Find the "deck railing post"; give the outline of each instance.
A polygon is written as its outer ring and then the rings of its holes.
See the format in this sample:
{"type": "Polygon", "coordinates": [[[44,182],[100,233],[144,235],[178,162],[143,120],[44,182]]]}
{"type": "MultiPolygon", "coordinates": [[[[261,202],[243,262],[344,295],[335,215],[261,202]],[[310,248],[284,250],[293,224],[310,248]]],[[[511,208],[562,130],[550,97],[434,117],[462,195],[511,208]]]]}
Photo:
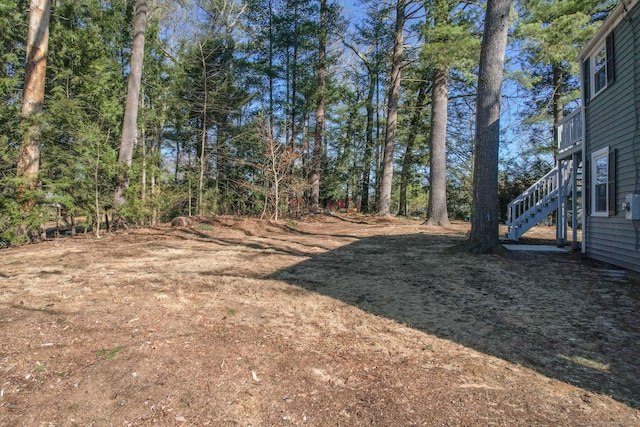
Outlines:
{"type": "MultiPolygon", "coordinates": [[[[562,185],[558,185],[558,199],[557,197],[558,208],[556,212],[556,243],[558,247],[564,246],[564,239],[562,227],[563,219],[562,209],[563,203],[562,204],[563,196],[562,185]]],[[[562,163],[559,159],[556,163],[557,176],[556,177],[557,181],[561,181],[562,169],[562,163]]]]}

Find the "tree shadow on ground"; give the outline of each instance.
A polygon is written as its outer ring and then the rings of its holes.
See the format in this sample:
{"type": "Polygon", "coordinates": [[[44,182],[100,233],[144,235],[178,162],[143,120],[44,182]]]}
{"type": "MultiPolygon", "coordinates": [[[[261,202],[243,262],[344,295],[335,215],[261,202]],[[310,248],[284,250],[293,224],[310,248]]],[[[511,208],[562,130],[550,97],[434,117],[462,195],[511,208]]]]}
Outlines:
{"type": "Polygon", "coordinates": [[[365,238],[331,251],[315,255],[307,260],[272,274],[267,278],[279,280],[352,304],[372,314],[389,318],[432,335],[453,341],[486,354],[531,368],[542,374],[596,393],[608,395],[632,407],[640,408],[640,379],[637,374],[640,367],[640,292],[638,286],[628,282],[610,282],[567,254],[515,254],[506,256],[478,256],[446,250],[462,240],[448,236],[417,234],[365,238]]]}

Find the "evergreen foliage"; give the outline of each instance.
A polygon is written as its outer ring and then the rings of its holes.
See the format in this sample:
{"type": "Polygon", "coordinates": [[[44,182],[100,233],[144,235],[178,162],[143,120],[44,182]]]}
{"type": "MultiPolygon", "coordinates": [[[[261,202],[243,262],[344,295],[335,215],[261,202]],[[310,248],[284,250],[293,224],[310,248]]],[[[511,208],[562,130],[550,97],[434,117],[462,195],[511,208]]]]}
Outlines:
{"type": "MultiPolygon", "coordinates": [[[[318,70],[320,35],[320,1],[284,0],[188,0],[181,2],[158,1],[149,10],[136,140],[126,204],[119,212],[131,225],[148,225],[169,221],[177,215],[221,215],[290,216],[308,213],[318,94],[318,70]],[[269,159],[270,150],[280,155],[269,159]]],[[[112,213],[132,39],[133,13],[132,0],[62,0],[52,3],[44,111],[35,120],[41,131],[41,159],[37,188],[21,191],[16,169],[20,144],[27,130],[21,116],[28,6],[26,0],[4,0],[0,6],[0,146],[0,245],[16,244],[40,238],[44,229],[102,230],[112,213]]],[[[436,70],[447,70],[449,95],[446,140],[447,210],[450,218],[470,218],[478,62],[483,8],[474,2],[407,1],[404,56],[398,101],[396,143],[390,209],[394,213],[425,216],[430,194],[429,141],[432,106],[431,92],[436,70]],[[435,25],[436,7],[448,7],[447,19],[435,25]]],[[[394,36],[394,4],[364,0],[356,6],[361,15],[346,23],[347,12],[335,1],[327,3],[325,115],[320,166],[319,208],[371,212],[380,208],[383,150],[394,36]]],[[[522,0],[517,3],[510,70],[520,89],[520,102],[528,111],[518,131],[529,143],[512,150],[499,175],[501,204],[549,168],[553,123],[577,106],[577,54],[615,1],[571,0],[522,0]]]]}
{"type": "Polygon", "coordinates": [[[601,21],[616,4],[616,0],[569,0],[565,1],[543,0],[521,0],[519,6],[519,19],[516,26],[515,35],[522,54],[518,56],[519,66],[514,76],[525,91],[527,107],[524,118],[531,135],[529,149],[541,153],[555,153],[553,128],[566,113],[570,113],[579,106],[579,66],[577,62],[578,54],[597,29],[601,21]]]}

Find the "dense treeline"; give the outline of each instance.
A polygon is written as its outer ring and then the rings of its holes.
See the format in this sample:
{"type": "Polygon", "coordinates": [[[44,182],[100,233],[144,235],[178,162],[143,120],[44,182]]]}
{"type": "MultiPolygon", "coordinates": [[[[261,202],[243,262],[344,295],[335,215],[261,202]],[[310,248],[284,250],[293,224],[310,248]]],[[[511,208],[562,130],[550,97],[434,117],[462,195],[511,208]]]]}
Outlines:
{"type": "MultiPolygon", "coordinates": [[[[0,98],[0,238],[3,245],[38,238],[46,221],[61,221],[100,232],[106,220],[118,219],[118,225],[149,225],[181,215],[251,215],[273,218],[298,215],[323,208],[425,216],[434,224],[446,224],[448,218],[470,218],[477,78],[484,14],[483,3],[440,0],[377,2],[366,0],[346,9],[334,1],[264,0],[135,1],[131,0],[31,0],[50,5],[43,107],[27,114],[23,107],[29,80],[29,1],[5,0],[0,6],[0,98]],[[134,21],[143,2],[146,15],[144,53],[131,167],[119,163],[134,37],[134,21]],[[20,166],[30,140],[38,149],[37,178],[31,182],[20,166]],[[122,206],[115,197],[119,185],[126,190],[122,206]]],[[[615,1],[520,0],[514,6],[508,52],[505,102],[513,103],[512,125],[501,133],[508,150],[503,153],[499,190],[503,204],[547,171],[552,163],[554,123],[578,104],[576,55],[615,1]]]]}

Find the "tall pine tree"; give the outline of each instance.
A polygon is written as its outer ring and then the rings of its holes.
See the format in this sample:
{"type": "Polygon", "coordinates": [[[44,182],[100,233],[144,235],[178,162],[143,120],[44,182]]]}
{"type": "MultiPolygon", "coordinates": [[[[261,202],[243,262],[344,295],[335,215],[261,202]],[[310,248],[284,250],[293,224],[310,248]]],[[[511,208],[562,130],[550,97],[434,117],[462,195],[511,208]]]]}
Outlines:
{"type": "Polygon", "coordinates": [[[476,123],[476,137],[473,186],[473,199],[472,226],[468,241],[472,251],[478,253],[489,253],[501,250],[498,228],[499,223],[498,200],[498,158],[499,148],[501,92],[511,4],[511,0],[488,0],[482,41],[478,80],[476,123]]]}

